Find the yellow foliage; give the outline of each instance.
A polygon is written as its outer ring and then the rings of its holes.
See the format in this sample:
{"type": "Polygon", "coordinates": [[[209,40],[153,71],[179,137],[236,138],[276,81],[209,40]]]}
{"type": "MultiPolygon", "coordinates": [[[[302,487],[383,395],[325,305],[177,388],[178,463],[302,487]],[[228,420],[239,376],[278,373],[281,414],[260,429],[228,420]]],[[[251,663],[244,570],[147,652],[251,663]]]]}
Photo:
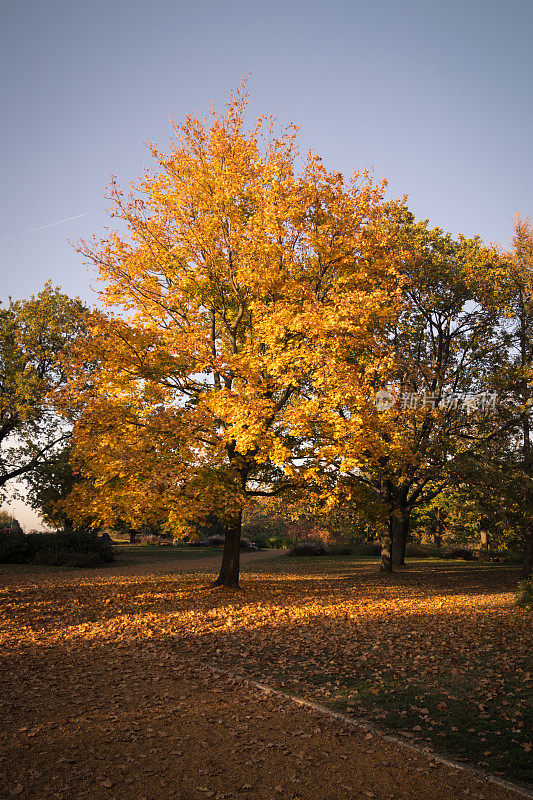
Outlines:
{"type": "Polygon", "coordinates": [[[401,203],[384,202],[385,181],[376,184],[366,172],[345,180],[341,173],[328,171],[320,158],[310,153],[302,158],[297,150],[297,128],[290,125],[276,132],[271,121],[261,118],[252,132],[245,129],[243,120],[247,98],[241,90],[228,101],[225,114],[214,114],[210,124],[190,117],[177,126],[167,155],[152,147],[157,169],[146,173],[128,196],[112,182],[113,215],[127,228],[92,246],[82,245],[81,252],[97,266],[109,315],[96,317],[91,346],[98,355],[98,368],[87,376],[82,368],[73,387],[79,392],[83,380],[85,409],[75,431],[76,453],[92,480],[78,490],[75,506],[80,517],[87,511],[104,521],[170,513],[173,527],[182,530],[192,518],[214,511],[229,519],[257,492],[275,491],[309,482],[320,485],[317,467],[325,454],[317,434],[340,425],[338,407],[365,405],[367,376],[379,373],[388,356],[379,332],[395,313],[398,297],[397,267],[402,248],[393,248],[401,203]],[[110,312],[122,308],[122,318],[110,312]]]}

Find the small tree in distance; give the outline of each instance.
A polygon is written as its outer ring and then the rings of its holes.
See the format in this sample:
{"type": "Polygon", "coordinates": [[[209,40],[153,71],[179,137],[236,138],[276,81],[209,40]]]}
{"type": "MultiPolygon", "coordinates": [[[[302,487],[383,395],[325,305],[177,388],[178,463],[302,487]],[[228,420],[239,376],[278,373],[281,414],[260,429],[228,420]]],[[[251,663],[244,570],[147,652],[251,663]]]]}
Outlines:
{"type": "Polygon", "coordinates": [[[23,533],[22,528],[16,517],[9,512],[5,511],[0,511],[0,533],[10,532],[23,533]]]}
{"type": "Polygon", "coordinates": [[[0,306],[0,500],[9,481],[23,477],[53,456],[69,437],[70,429],[64,418],[57,414],[52,401],[52,394],[65,384],[65,361],[70,346],[85,333],[86,310],[79,300],[70,298],[48,283],[41,292],[27,300],[11,301],[5,306],[0,306]]]}
{"type": "Polygon", "coordinates": [[[64,504],[80,476],[76,474],[70,461],[70,455],[71,447],[67,446],[49,456],[48,460],[38,465],[26,475],[26,485],[28,489],[27,500],[32,507],[42,518],[45,522],[55,528],[71,529],[75,526],[73,520],[65,510],[64,504]]]}

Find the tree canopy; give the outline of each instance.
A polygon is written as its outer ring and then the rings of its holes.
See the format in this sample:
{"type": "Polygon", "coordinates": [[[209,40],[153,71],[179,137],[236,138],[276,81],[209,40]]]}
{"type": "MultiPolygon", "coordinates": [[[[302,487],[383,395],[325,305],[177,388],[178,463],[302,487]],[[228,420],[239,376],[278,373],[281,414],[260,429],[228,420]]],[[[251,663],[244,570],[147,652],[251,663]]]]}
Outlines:
{"type": "Polygon", "coordinates": [[[52,397],[55,392],[65,385],[67,352],[71,344],[85,333],[86,310],[80,301],[69,298],[48,283],[41,292],[27,300],[11,301],[4,307],[0,307],[0,494],[9,481],[23,476],[46,460],[70,434],[64,418],[57,414],[52,397]]]}
{"type": "Polygon", "coordinates": [[[64,402],[77,412],[72,453],[74,470],[85,475],[60,502],[66,515],[81,524],[162,525],[184,537],[213,515],[226,526],[225,545],[219,585],[238,586],[239,548],[243,511],[255,498],[305,490],[327,511],[345,500],[366,509],[382,538],[382,569],[403,562],[411,512],[432,502],[443,490],[481,484],[480,475],[512,470],[515,478],[498,480],[499,490],[521,481],[530,541],[532,525],[530,425],[531,347],[531,229],[519,221],[512,253],[504,254],[474,238],[454,237],[415,219],[402,200],[386,200],[386,181],[376,183],[366,171],[347,180],[312,153],[300,155],[294,125],[277,130],[272,118],[261,118],[251,130],[245,126],[247,96],[242,89],[208,122],[189,117],[175,129],[168,153],[150,147],[155,163],[125,195],[114,179],[109,189],[116,228],[102,240],[82,243],[79,251],[97,268],[106,310],[90,316],[90,334],[77,349],[64,402]]]}
{"type": "Polygon", "coordinates": [[[382,554],[383,568],[390,571],[393,561],[403,563],[411,511],[430,500],[463,473],[465,455],[484,449],[484,437],[500,429],[503,421],[493,393],[493,365],[502,345],[498,322],[498,308],[487,288],[491,276],[499,276],[500,256],[476,239],[454,238],[438,229],[429,229],[426,222],[416,222],[411,214],[402,209],[401,236],[403,250],[401,303],[391,324],[383,328],[383,347],[390,346],[390,359],[386,373],[380,376],[381,384],[372,375],[367,387],[365,407],[360,404],[360,385],[352,395],[349,383],[345,383],[346,409],[341,423],[330,429],[330,461],[339,474],[340,488],[349,492],[363,487],[378,500],[388,521],[388,532],[382,554]],[[383,408],[374,402],[378,390],[388,392],[383,396],[391,403],[383,408]]]}
{"type": "MultiPolygon", "coordinates": [[[[122,311],[97,318],[92,345],[101,359],[85,396],[86,407],[75,431],[76,450],[91,480],[72,497],[79,513],[99,514],[103,523],[119,517],[136,524],[141,516],[168,514],[171,526],[186,531],[191,520],[214,512],[228,523],[220,584],[237,585],[240,529],[243,507],[251,497],[277,494],[295,486],[322,484],[321,442],[316,436],[322,418],[339,419],[335,409],[344,404],[343,382],[348,373],[353,388],[370,372],[378,374],[387,355],[380,333],[394,312],[398,294],[398,268],[402,253],[398,235],[398,203],[384,202],[385,182],[376,184],[366,172],[345,180],[341,174],[328,171],[319,156],[299,156],[293,125],[276,132],[272,120],[262,118],[250,132],[245,127],[246,97],[239,93],[228,102],[225,114],[214,114],[210,126],[190,117],[178,127],[168,155],[152,147],[157,169],[146,173],[128,197],[112,182],[113,216],[126,225],[99,243],[83,244],[81,250],[98,268],[106,304],[122,311]]],[[[81,369],[76,387],[87,385],[81,369]]]]}

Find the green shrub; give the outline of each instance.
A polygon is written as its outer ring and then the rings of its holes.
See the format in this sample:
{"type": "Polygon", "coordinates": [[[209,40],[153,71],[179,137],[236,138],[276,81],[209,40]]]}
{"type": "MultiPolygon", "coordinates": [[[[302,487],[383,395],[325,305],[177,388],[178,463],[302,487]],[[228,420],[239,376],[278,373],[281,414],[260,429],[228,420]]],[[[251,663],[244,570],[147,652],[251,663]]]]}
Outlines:
{"type": "Polygon", "coordinates": [[[287,537],[280,536],[276,537],[270,537],[268,540],[268,547],[276,549],[288,549],[291,545],[292,541],[289,541],[287,537]]]}
{"type": "Polygon", "coordinates": [[[95,567],[105,563],[97,553],[92,553],[64,550],[43,549],[36,552],[31,560],[32,564],[47,566],[63,566],[71,568],[78,568],[95,567]]]}
{"type": "Polygon", "coordinates": [[[471,550],[467,548],[461,547],[457,547],[447,551],[442,552],[442,557],[446,558],[455,559],[463,559],[469,561],[476,560],[476,554],[471,550]]]}
{"type": "Polygon", "coordinates": [[[209,537],[208,536],[208,541],[209,547],[218,547],[223,546],[225,541],[225,537],[222,535],[214,535],[209,537]]]}
{"type": "Polygon", "coordinates": [[[110,542],[99,538],[96,533],[91,531],[50,533],[14,534],[0,534],[0,563],[29,563],[54,566],[88,567],[113,562],[115,558],[115,554],[110,542]]]}
{"type": "Polygon", "coordinates": [[[419,558],[442,557],[442,552],[438,548],[416,543],[409,543],[406,547],[406,556],[410,557],[419,558]]]}
{"type": "Polygon", "coordinates": [[[27,537],[21,532],[9,531],[0,534],[0,563],[25,563],[28,553],[28,546],[27,537]]]}
{"type": "Polygon", "coordinates": [[[518,587],[517,600],[517,604],[522,607],[533,610],[533,578],[530,577],[519,582],[518,587]]]}
{"type": "Polygon", "coordinates": [[[144,534],[136,538],[136,543],[145,545],[166,546],[172,546],[172,539],[169,537],[156,534],[144,534]]]}
{"type": "Polygon", "coordinates": [[[343,544],[333,544],[329,545],[331,553],[338,556],[345,556],[353,554],[353,547],[349,545],[343,544]]]}
{"type": "Polygon", "coordinates": [[[289,554],[291,556],[314,556],[331,555],[331,549],[324,541],[316,541],[306,540],[308,541],[303,541],[296,544],[290,549],[289,554]]]}
{"type": "Polygon", "coordinates": [[[253,549],[255,549],[255,545],[253,546],[252,547],[252,543],[248,538],[244,537],[241,537],[240,544],[240,549],[246,551],[253,549]]]}
{"type": "Polygon", "coordinates": [[[258,549],[266,549],[270,547],[269,540],[268,536],[262,536],[258,535],[252,537],[252,540],[258,549]]]}

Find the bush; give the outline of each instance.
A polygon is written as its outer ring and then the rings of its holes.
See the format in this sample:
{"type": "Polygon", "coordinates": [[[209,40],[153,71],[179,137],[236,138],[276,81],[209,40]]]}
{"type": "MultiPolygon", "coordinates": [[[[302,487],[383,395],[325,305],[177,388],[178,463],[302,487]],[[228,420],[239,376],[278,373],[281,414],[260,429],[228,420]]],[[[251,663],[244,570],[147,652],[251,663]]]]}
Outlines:
{"type": "Polygon", "coordinates": [[[275,549],[287,549],[292,545],[292,540],[290,540],[286,537],[282,536],[278,536],[276,537],[270,537],[268,540],[268,547],[275,549]]]}
{"type": "Polygon", "coordinates": [[[256,550],[257,548],[255,544],[245,537],[243,537],[240,541],[240,548],[245,551],[256,550]]]}
{"type": "Polygon", "coordinates": [[[520,581],[518,585],[517,604],[522,607],[533,610],[533,578],[530,578],[520,581]]]}
{"type": "Polygon", "coordinates": [[[214,535],[209,537],[208,538],[208,546],[211,547],[218,547],[223,546],[225,541],[225,537],[221,535],[214,535]]]}
{"type": "Polygon", "coordinates": [[[4,532],[0,534],[0,563],[25,563],[28,550],[27,536],[20,532],[11,531],[9,532],[4,532]]]}
{"type": "Polygon", "coordinates": [[[60,533],[4,534],[0,535],[0,563],[29,563],[56,566],[87,567],[114,562],[115,554],[110,542],[100,539],[92,530],[74,533],[60,533]]]}
{"type": "Polygon", "coordinates": [[[262,536],[255,536],[252,540],[255,545],[258,549],[266,549],[270,547],[268,537],[262,536]]]}
{"type": "Polygon", "coordinates": [[[463,559],[469,561],[477,559],[475,553],[467,548],[458,547],[442,553],[442,557],[453,559],[463,559]]]}
{"type": "Polygon", "coordinates": [[[343,544],[329,544],[330,550],[333,555],[342,556],[353,555],[353,547],[349,545],[343,544]]]}
{"type": "Polygon", "coordinates": [[[95,567],[105,563],[97,553],[86,553],[77,551],[41,549],[37,551],[31,559],[30,563],[38,565],[49,566],[63,566],[73,568],[78,568],[95,567]]]}
{"type": "Polygon", "coordinates": [[[160,535],[152,534],[146,534],[142,535],[136,539],[135,543],[147,545],[164,546],[172,545],[172,540],[168,537],[164,537],[160,535]]]}
{"type": "Polygon", "coordinates": [[[442,557],[442,552],[438,548],[416,543],[411,543],[406,546],[406,556],[417,558],[442,557]]]}
{"type": "Polygon", "coordinates": [[[290,549],[289,554],[291,556],[315,556],[330,555],[332,551],[330,547],[325,542],[319,541],[310,541],[303,541],[296,544],[290,549]]]}

